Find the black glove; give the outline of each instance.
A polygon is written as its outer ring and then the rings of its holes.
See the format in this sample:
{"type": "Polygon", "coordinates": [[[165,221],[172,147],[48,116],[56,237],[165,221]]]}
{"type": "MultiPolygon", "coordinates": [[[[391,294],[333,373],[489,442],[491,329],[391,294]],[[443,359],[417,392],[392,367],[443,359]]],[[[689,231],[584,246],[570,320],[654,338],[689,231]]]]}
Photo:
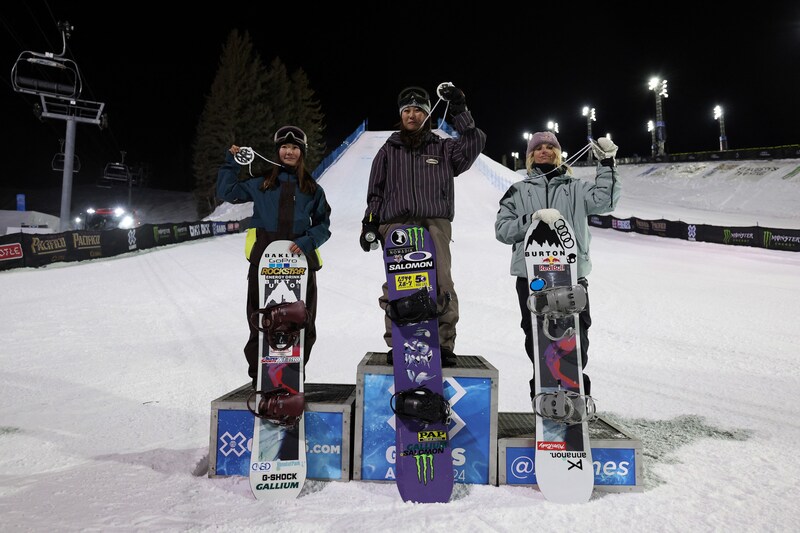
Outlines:
{"type": "Polygon", "coordinates": [[[467,110],[465,99],[465,95],[463,91],[452,84],[448,82],[443,82],[437,90],[438,96],[449,103],[448,113],[451,118],[467,110]]]}
{"type": "Polygon", "coordinates": [[[366,252],[379,247],[381,242],[381,236],[379,230],[379,221],[378,217],[371,215],[366,215],[362,221],[362,230],[359,241],[362,249],[366,252]]]}

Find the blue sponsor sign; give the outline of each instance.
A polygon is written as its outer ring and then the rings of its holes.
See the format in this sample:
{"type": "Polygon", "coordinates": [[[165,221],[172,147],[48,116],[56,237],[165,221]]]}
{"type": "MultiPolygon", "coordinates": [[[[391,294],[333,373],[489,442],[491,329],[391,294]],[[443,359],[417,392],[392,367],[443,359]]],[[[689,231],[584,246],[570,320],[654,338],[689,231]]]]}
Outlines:
{"type": "MultiPolygon", "coordinates": [[[[614,486],[636,486],[635,449],[631,448],[592,448],[593,467],[595,475],[595,485],[614,486]]],[[[534,465],[534,457],[535,451],[533,447],[506,447],[506,483],[510,485],[521,485],[536,484],[536,479],[534,465]]]]}
{"type": "MultiPolygon", "coordinates": [[[[307,411],[304,415],[307,451],[307,479],[338,480],[342,478],[343,429],[344,415],[340,412],[317,412],[307,411]]],[[[253,415],[247,410],[218,410],[216,461],[216,476],[249,476],[254,419],[253,415]]]]}
{"type": "Polygon", "coordinates": [[[304,416],[305,422],[307,462],[307,477],[314,479],[342,479],[343,429],[343,414],[335,412],[306,412],[304,416]]]}
{"type": "Polygon", "coordinates": [[[534,464],[534,457],[535,449],[528,447],[510,447],[506,449],[506,476],[507,484],[511,485],[516,484],[536,484],[536,480],[534,464]]]}
{"type": "MultiPolygon", "coordinates": [[[[489,469],[494,449],[490,441],[491,429],[491,378],[446,377],[444,383],[444,395],[451,405],[451,421],[448,430],[452,450],[455,482],[475,484],[489,484],[489,469]]],[[[391,409],[390,402],[393,393],[394,377],[388,374],[364,374],[364,388],[361,471],[361,480],[395,481],[395,441],[394,414],[391,409]]]]}
{"type": "Polygon", "coordinates": [[[236,475],[249,477],[250,455],[254,426],[254,417],[249,411],[241,410],[219,410],[218,415],[216,461],[216,474],[224,476],[236,475]]]}

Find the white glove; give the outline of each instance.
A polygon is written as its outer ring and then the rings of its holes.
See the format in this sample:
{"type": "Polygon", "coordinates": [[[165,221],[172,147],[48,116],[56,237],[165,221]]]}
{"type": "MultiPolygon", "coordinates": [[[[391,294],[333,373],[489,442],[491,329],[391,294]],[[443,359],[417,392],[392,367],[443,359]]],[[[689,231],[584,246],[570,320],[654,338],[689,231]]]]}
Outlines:
{"type": "Polygon", "coordinates": [[[549,225],[561,218],[560,212],[556,209],[545,209],[537,210],[533,215],[532,220],[540,220],[545,223],[549,225]]]}
{"type": "Polygon", "coordinates": [[[596,141],[592,140],[592,147],[593,153],[598,160],[601,160],[609,158],[614,158],[617,152],[618,148],[608,137],[601,137],[596,141]]]}

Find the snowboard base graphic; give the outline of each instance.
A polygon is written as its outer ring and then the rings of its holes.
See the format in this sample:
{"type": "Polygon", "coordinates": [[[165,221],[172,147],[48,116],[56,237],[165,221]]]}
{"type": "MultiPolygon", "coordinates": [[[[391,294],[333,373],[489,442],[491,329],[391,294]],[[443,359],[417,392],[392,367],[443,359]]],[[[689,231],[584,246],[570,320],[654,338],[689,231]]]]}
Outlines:
{"type": "Polygon", "coordinates": [[[593,490],[594,478],[588,428],[588,421],[594,413],[594,404],[584,396],[578,313],[585,303],[585,290],[577,282],[577,245],[573,230],[567,221],[561,218],[551,225],[535,220],[528,230],[524,242],[524,249],[529,285],[528,306],[531,310],[534,327],[535,391],[533,406],[536,413],[536,437],[535,468],[538,487],[547,500],[560,503],[576,503],[589,501],[593,490]]]}
{"type": "Polygon", "coordinates": [[[397,487],[403,500],[422,503],[448,502],[452,493],[454,482],[452,451],[448,435],[449,405],[445,400],[438,329],[436,292],[435,253],[433,242],[426,228],[409,225],[393,227],[387,236],[384,251],[392,332],[394,383],[394,394],[392,404],[396,434],[395,462],[397,487]]]}
{"type": "Polygon", "coordinates": [[[271,243],[262,254],[258,271],[261,312],[250,320],[260,325],[259,343],[260,363],[257,381],[257,392],[251,409],[268,419],[256,415],[251,449],[250,484],[255,498],[261,500],[279,500],[297,498],[305,482],[307,469],[303,410],[304,372],[304,330],[298,325],[305,317],[305,298],[308,276],[308,267],[305,255],[289,252],[290,240],[279,240],[271,243]]]}

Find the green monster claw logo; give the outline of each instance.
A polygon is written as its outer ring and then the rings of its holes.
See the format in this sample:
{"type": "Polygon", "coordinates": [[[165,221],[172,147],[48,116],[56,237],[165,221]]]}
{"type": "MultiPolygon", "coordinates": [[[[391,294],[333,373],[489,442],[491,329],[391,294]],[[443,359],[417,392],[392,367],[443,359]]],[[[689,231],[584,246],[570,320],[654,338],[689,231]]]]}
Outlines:
{"type": "Polygon", "coordinates": [[[770,248],[770,245],[772,237],[772,232],[765,230],[763,232],[763,247],[766,248],[770,248]]]}
{"type": "Polygon", "coordinates": [[[419,250],[424,247],[424,229],[420,227],[412,227],[406,229],[409,239],[409,244],[419,250]]]}
{"type": "Polygon", "coordinates": [[[416,465],[417,467],[418,481],[427,486],[428,481],[432,481],[434,477],[434,454],[420,454],[415,456],[416,465]],[[429,473],[431,477],[427,477],[429,473]]]}
{"type": "Polygon", "coordinates": [[[724,229],[723,232],[723,243],[728,244],[731,240],[732,234],[730,229],[724,229]]]}

